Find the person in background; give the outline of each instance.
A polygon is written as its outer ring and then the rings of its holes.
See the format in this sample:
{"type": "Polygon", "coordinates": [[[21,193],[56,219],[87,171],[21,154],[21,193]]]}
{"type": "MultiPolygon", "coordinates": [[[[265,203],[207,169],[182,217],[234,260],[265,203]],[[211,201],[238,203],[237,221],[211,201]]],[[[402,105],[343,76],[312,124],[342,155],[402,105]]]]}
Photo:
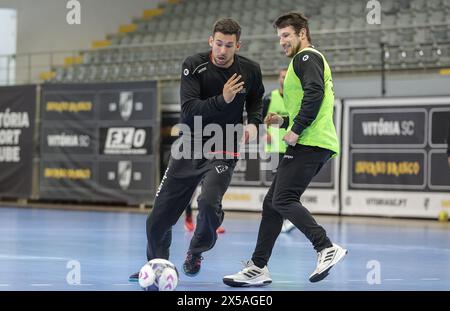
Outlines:
{"type": "MultiPolygon", "coordinates": [[[[287,70],[283,69],[279,71],[278,83],[279,81],[279,88],[274,90],[263,98],[263,114],[264,118],[268,116],[268,114],[277,114],[285,117],[287,116],[287,112],[284,106],[283,97],[283,85],[287,70]]],[[[285,129],[269,126],[265,137],[265,153],[274,154],[278,159],[282,159],[287,147],[283,139],[286,134],[286,130],[285,129]]],[[[290,233],[295,227],[288,219],[284,219],[281,233],[290,233]]],[[[276,174],[277,167],[272,167],[272,173],[276,174]]]]}
{"type": "MultiPolygon", "coordinates": [[[[185,230],[189,232],[193,232],[195,229],[195,223],[193,219],[193,213],[192,204],[192,200],[187,206],[185,210],[185,217],[184,226],[185,230]]],[[[225,233],[225,228],[222,226],[221,226],[215,231],[219,234],[221,234],[225,233]]]]}

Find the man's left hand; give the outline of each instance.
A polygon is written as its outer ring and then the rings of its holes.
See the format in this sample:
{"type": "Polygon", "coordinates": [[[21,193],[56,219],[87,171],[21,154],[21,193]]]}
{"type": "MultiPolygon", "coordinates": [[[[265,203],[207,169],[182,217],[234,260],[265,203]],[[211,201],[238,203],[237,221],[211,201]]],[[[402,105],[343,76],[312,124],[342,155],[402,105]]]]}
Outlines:
{"type": "Polygon", "coordinates": [[[298,135],[291,131],[289,131],[284,137],[283,139],[286,143],[287,144],[291,146],[295,146],[296,145],[299,138],[299,135],[298,135]]]}

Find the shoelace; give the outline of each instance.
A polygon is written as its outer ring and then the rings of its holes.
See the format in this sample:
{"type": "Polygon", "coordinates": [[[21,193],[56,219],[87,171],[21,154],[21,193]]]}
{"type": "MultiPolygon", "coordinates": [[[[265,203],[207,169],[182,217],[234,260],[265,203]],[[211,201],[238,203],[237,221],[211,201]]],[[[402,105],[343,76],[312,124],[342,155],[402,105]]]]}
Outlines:
{"type": "Polygon", "coordinates": [[[255,264],[251,261],[249,260],[247,261],[241,261],[241,264],[245,267],[243,268],[247,268],[252,266],[255,264]]]}
{"type": "Polygon", "coordinates": [[[241,261],[241,263],[243,267],[244,268],[240,271],[239,272],[240,274],[241,272],[241,274],[246,272],[247,269],[253,265],[250,260],[248,261],[241,261]]]}

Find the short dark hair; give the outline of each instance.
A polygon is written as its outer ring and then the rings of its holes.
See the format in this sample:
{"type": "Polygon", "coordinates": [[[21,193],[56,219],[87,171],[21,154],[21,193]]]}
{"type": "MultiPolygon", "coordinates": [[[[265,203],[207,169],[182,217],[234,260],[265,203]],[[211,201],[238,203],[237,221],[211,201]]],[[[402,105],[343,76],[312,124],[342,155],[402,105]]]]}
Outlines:
{"type": "Polygon", "coordinates": [[[213,30],[213,35],[218,32],[228,35],[236,35],[236,41],[239,41],[241,34],[241,27],[238,22],[230,18],[221,18],[214,23],[213,30]]]}
{"type": "Polygon", "coordinates": [[[308,22],[308,18],[302,13],[298,12],[288,12],[278,17],[273,23],[274,28],[284,28],[290,26],[294,28],[297,35],[299,34],[301,29],[304,28],[306,31],[306,35],[309,42],[311,42],[311,38],[309,28],[308,22]]]}

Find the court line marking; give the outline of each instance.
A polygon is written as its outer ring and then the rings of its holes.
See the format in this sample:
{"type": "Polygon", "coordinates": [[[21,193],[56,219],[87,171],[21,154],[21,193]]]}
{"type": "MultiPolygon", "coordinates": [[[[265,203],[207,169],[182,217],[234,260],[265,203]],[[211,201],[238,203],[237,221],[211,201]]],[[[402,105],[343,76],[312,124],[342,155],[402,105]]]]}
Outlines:
{"type": "Polygon", "coordinates": [[[67,261],[71,260],[70,258],[56,257],[36,256],[18,255],[14,255],[0,254],[0,260],[3,259],[23,260],[56,260],[67,261]]]}
{"type": "Polygon", "coordinates": [[[190,285],[216,285],[219,283],[207,282],[197,282],[193,283],[190,283],[190,285]]]}

